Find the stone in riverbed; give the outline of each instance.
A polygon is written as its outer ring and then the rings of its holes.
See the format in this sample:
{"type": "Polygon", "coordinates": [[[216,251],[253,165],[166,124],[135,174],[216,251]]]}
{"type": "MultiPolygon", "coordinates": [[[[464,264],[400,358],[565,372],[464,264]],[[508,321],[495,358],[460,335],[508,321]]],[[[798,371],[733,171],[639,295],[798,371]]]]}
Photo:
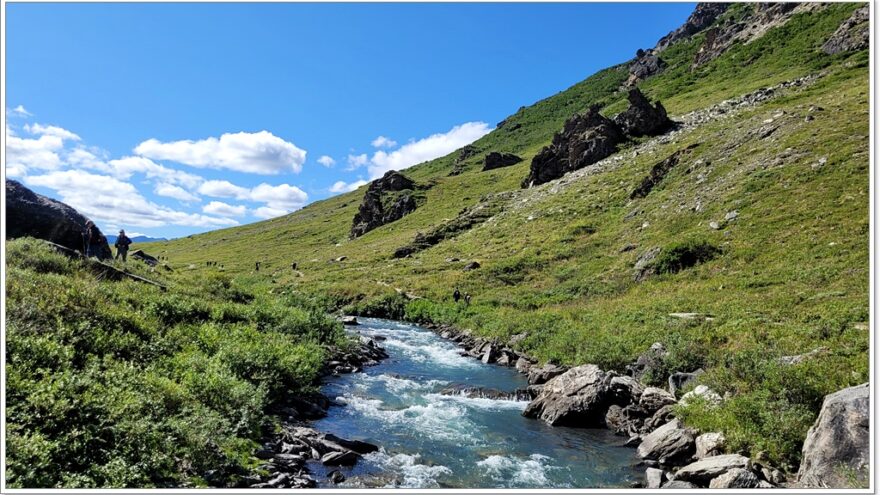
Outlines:
{"type": "Polygon", "coordinates": [[[660,488],[662,483],[664,480],[664,471],[660,469],[654,468],[646,468],[646,483],[645,487],[649,489],[656,489],[660,488]]]}
{"type": "Polygon", "coordinates": [[[360,456],[352,451],[339,452],[338,450],[333,452],[329,452],[321,457],[321,461],[324,465],[335,466],[343,465],[348,466],[355,464],[360,456]]]}
{"type": "Polygon", "coordinates": [[[693,432],[683,426],[679,419],[674,419],[644,437],[637,450],[637,454],[643,459],[657,460],[662,464],[670,465],[680,461],[685,461],[691,458],[695,449],[693,432]]]}
{"type": "Polygon", "coordinates": [[[700,487],[692,483],[686,481],[676,480],[671,480],[662,485],[660,489],[695,489],[700,487]]]}
{"type": "Polygon", "coordinates": [[[536,399],[531,402],[523,412],[523,416],[538,418],[551,425],[563,425],[583,427],[603,427],[605,422],[605,414],[609,405],[610,395],[610,382],[614,375],[603,371],[595,365],[583,365],[571,369],[547,382],[536,399]]]}
{"type": "Polygon", "coordinates": [[[528,373],[528,380],[529,384],[536,385],[543,384],[567,371],[566,367],[548,363],[541,368],[531,367],[528,373]]]}
{"type": "Polygon", "coordinates": [[[734,468],[712,479],[709,484],[709,489],[742,488],[757,488],[761,480],[755,475],[752,471],[740,468],[734,468]]]}
{"type": "Polygon", "coordinates": [[[337,445],[345,449],[347,449],[359,454],[366,454],[378,451],[380,447],[369,443],[358,440],[347,440],[329,433],[323,435],[323,439],[328,446],[332,445],[335,449],[337,445]]]}
{"type": "Polygon", "coordinates": [[[726,454],[724,455],[712,456],[704,458],[683,467],[675,473],[675,479],[701,484],[708,484],[710,480],[719,476],[733,469],[739,468],[749,470],[751,469],[751,461],[747,457],[737,454],[726,454]]]}
{"type": "Polygon", "coordinates": [[[329,480],[333,483],[336,484],[343,482],[346,479],[343,473],[342,473],[338,470],[332,470],[328,475],[329,480]]]}
{"type": "Polygon", "coordinates": [[[700,459],[721,454],[725,442],[725,438],[723,434],[719,432],[711,432],[699,435],[695,440],[696,448],[696,452],[695,457],[700,459]]]}

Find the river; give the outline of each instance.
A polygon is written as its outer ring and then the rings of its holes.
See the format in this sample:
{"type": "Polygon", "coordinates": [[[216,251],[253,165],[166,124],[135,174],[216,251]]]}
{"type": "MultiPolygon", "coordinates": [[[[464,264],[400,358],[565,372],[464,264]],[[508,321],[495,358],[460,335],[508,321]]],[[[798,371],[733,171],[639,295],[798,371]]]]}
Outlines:
{"type": "Polygon", "coordinates": [[[381,451],[367,455],[352,468],[341,468],[347,480],[338,486],[327,483],[328,468],[315,461],[309,466],[321,487],[475,488],[566,488],[625,487],[643,477],[634,449],[622,446],[624,440],[603,429],[579,429],[547,426],[542,422],[520,416],[527,402],[440,395],[438,390],[453,384],[488,387],[508,391],[528,385],[524,376],[511,368],[485,364],[473,358],[460,356],[456,345],[419,326],[383,319],[360,319],[361,325],[349,329],[363,336],[385,338],[381,343],[390,358],[361,372],[332,378],[322,388],[323,393],[341,405],[330,407],[327,417],[315,422],[315,428],[344,438],[361,439],[381,446],[381,451]]]}

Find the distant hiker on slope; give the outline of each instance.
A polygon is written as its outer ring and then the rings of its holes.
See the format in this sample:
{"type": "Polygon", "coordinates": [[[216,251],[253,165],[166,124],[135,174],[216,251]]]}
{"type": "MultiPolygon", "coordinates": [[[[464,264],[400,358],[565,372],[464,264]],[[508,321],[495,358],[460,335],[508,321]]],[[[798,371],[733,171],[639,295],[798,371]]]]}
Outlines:
{"type": "Polygon", "coordinates": [[[87,257],[95,257],[101,260],[102,254],[102,249],[103,245],[106,240],[104,236],[93,222],[90,219],[86,224],[86,228],[83,234],[85,246],[85,253],[87,257]]]}
{"type": "Polygon", "coordinates": [[[127,237],[124,230],[120,230],[117,238],[115,244],[117,250],[116,255],[114,259],[119,259],[120,255],[124,263],[127,261],[127,254],[129,247],[132,243],[131,239],[127,237]]]}
{"type": "Polygon", "coordinates": [[[453,296],[454,302],[457,304],[461,298],[461,294],[458,288],[457,287],[454,289],[453,296]]]}

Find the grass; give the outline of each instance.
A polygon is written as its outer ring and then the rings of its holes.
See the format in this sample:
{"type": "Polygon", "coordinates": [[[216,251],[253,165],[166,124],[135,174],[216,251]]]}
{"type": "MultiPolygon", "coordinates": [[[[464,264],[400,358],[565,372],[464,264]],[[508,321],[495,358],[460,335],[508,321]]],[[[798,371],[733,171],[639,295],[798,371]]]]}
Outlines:
{"type": "MultiPolygon", "coordinates": [[[[312,389],[323,361],[324,345],[343,341],[341,325],[325,316],[325,308],[314,301],[270,293],[257,283],[249,284],[218,274],[165,281],[172,285],[167,292],[135,281],[96,282],[94,274],[83,261],[67,259],[38,240],[24,239],[7,243],[7,439],[6,475],[8,487],[122,488],[127,487],[234,486],[257,465],[251,454],[261,436],[274,427],[266,409],[293,394],[312,389]]],[[[165,277],[135,261],[125,267],[153,279],[165,277]]]]}
{"type": "MultiPolygon", "coordinates": [[[[480,152],[463,161],[461,175],[448,176],[458,152],[408,169],[405,175],[433,187],[424,191],[424,205],[406,217],[349,241],[348,233],[365,189],[313,203],[292,215],[142,247],[152,255],[167,255],[175,269],[167,281],[177,287],[205,287],[206,280],[226,280],[217,294],[188,290],[181,300],[126,282],[113,295],[117,310],[105,307],[81,269],[68,274],[45,272],[15,264],[10,269],[10,308],[47,305],[48,314],[61,314],[79,297],[102,309],[84,319],[111,329],[114,346],[87,348],[98,358],[76,363],[71,381],[109,359],[109,368],[94,368],[93,375],[119,373],[143,361],[133,379],[159,375],[151,404],[163,404],[160,417],[174,423],[193,452],[207,431],[223,431],[227,442],[216,442],[230,459],[238,459],[249,436],[231,426],[250,423],[246,402],[227,410],[206,400],[213,385],[189,383],[184,370],[197,365],[238,387],[252,387],[270,401],[273,393],[266,381],[285,373],[304,387],[311,367],[290,362],[275,370],[260,345],[314,346],[333,337],[333,330],[320,325],[323,309],[455,325],[501,341],[525,333],[517,348],[538,358],[569,364],[593,363],[619,371],[655,342],[662,342],[670,352],[650,381],[661,385],[669,372],[706,369],[700,380],[728,398],[717,409],[695,404],[678,412],[690,426],[725,432],[731,450],[755,455],[764,450],[774,464],[792,471],[798,466],[801,444],[825,394],[868,380],[868,194],[868,51],[828,56],[817,49],[856,6],[836,4],[800,14],[749,44],[740,44],[697,70],[689,69],[702,36],[674,45],[662,53],[668,70],[639,84],[675,116],[790,79],[823,71],[817,83],[678,135],[635,156],[631,143],[619,153],[626,158],[603,172],[523,191],[518,188],[534,157],[570,115],[598,102],[607,116],[625,109],[625,66],[608,68],[553,96],[517,111],[502,127],[473,144],[480,152]],[[394,259],[393,251],[454,221],[462,209],[503,191],[511,191],[492,218],[407,258],[394,259]],[[631,192],[658,162],[691,145],[696,145],[645,198],[630,199],[631,192]],[[483,157],[490,151],[514,152],[525,160],[514,166],[481,173],[483,157]],[[659,248],[657,274],[635,283],[633,267],[640,254],[659,248]],[[830,351],[795,366],[781,365],[776,358],[825,346],[830,351]],[[189,406],[221,426],[208,429],[176,419],[189,406]],[[474,295],[469,307],[451,302],[453,286],[474,295]],[[679,311],[711,314],[713,319],[687,320],[668,316],[679,311]],[[138,300],[170,299],[145,308],[121,295],[136,290],[138,300]],[[39,281],[40,294],[58,294],[45,301],[30,298],[31,280],[39,281]],[[768,118],[779,128],[766,138],[757,137],[768,118]],[[261,311],[241,303],[239,297],[254,297],[261,311]],[[137,324],[131,329],[119,321],[131,313],[137,324]],[[473,259],[482,265],[478,270],[462,270],[473,259]],[[733,209],[739,213],[734,221],[723,220],[733,209]],[[177,321],[183,315],[199,315],[195,320],[177,321]]],[[[39,365],[82,360],[70,340],[82,334],[53,318],[43,324],[60,332],[57,337],[29,342],[35,362],[23,376],[41,376],[51,391],[63,373],[38,374],[39,365]]],[[[21,470],[67,472],[46,467],[60,461],[56,436],[37,437],[38,426],[25,411],[20,430],[21,470]]],[[[88,472],[99,486],[117,479],[159,485],[179,479],[203,480],[178,474],[166,458],[159,478],[114,478],[95,468],[88,472]]],[[[10,335],[27,334],[25,314],[10,335]]],[[[50,486],[76,484],[55,476],[50,486]]],[[[740,6],[729,15],[739,16],[752,6],[740,6]]],[[[41,481],[16,472],[14,480],[41,481]]],[[[236,397],[233,386],[217,386],[236,397]]],[[[150,453],[178,447],[158,445],[150,453]]]]}

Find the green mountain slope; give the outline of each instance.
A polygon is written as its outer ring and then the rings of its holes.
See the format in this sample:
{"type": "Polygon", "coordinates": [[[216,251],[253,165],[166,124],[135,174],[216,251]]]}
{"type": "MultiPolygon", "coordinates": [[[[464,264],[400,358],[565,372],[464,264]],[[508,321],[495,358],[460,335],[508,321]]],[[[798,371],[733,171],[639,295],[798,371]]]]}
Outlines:
{"type": "MultiPolygon", "coordinates": [[[[702,381],[728,397],[721,407],[702,410],[698,404],[679,412],[693,426],[727,433],[730,450],[766,451],[775,464],[796,467],[801,442],[825,394],[868,379],[868,269],[869,120],[868,50],[826,56],[819,48],[858,5],[834,4],[804,10],[747,43],[738,42],[716,59],[695,69],[691,65],[706,36],[701,32],[662,51],[668,69],[638,84],[649,97],[662,100],[673,119],[687,123],[673,134],[634,141],[602,163],[533,189],[519,189],[532,158],[572,114],[598,103],[609,116],[625,109],[626,65],[609,68],[560,93],[516,112],[498,129],[473,144],[481,152],[463,162],[461,175],[449,176],[458,152],[405,170],[404,174],[429,187],[424,205],[406,217],[349,241],[348,233],[365,188],[316,203],[285,217],[147,246],[149,253],[167,255],[178,269],[209,270],[204,261],[218,261],[226,272],[258,277],[284,290],[325,296],[346,311],[453,324],[504,341],[517,334],[526,334],[516,347],[540,359],[575,364],[588,362],[621,370],[654,342],[662,342],[671,353],[652,380],[662,384],[666,372],[705,369],[702,381]],[[393,259],[393,251],[454,218],[464,209],[503,191],[498,213],[485,222],[405,259],[393,259]],[[643,199],[630,196],[655,165],[687,146],[694,146],[643,199]],[[488,151],[513,152],[526,159],[514,166],[481,173],[482,159],[488,151]],[[724,101],[806,76],[802,84],[777,88],[769,98],[708,111],[724,101]],[[637,282],[633,265],[648,252],[657,255],[649,265],[656,273],[637,282]],[[821,349],[821,353],[793,367],[776,358],[821,349]],[[449,297],[454,286],[474,296],[469,308],[453,304],[449,297]],[[462,269],[472,259],[482,266],[474,270],[462,269]],[[676,313],[699,313],[695,318],[669,316],[676,313]]],[[[736,5],[722,16],[727,19],[748,17],[752,5],[736,5]]]]}

